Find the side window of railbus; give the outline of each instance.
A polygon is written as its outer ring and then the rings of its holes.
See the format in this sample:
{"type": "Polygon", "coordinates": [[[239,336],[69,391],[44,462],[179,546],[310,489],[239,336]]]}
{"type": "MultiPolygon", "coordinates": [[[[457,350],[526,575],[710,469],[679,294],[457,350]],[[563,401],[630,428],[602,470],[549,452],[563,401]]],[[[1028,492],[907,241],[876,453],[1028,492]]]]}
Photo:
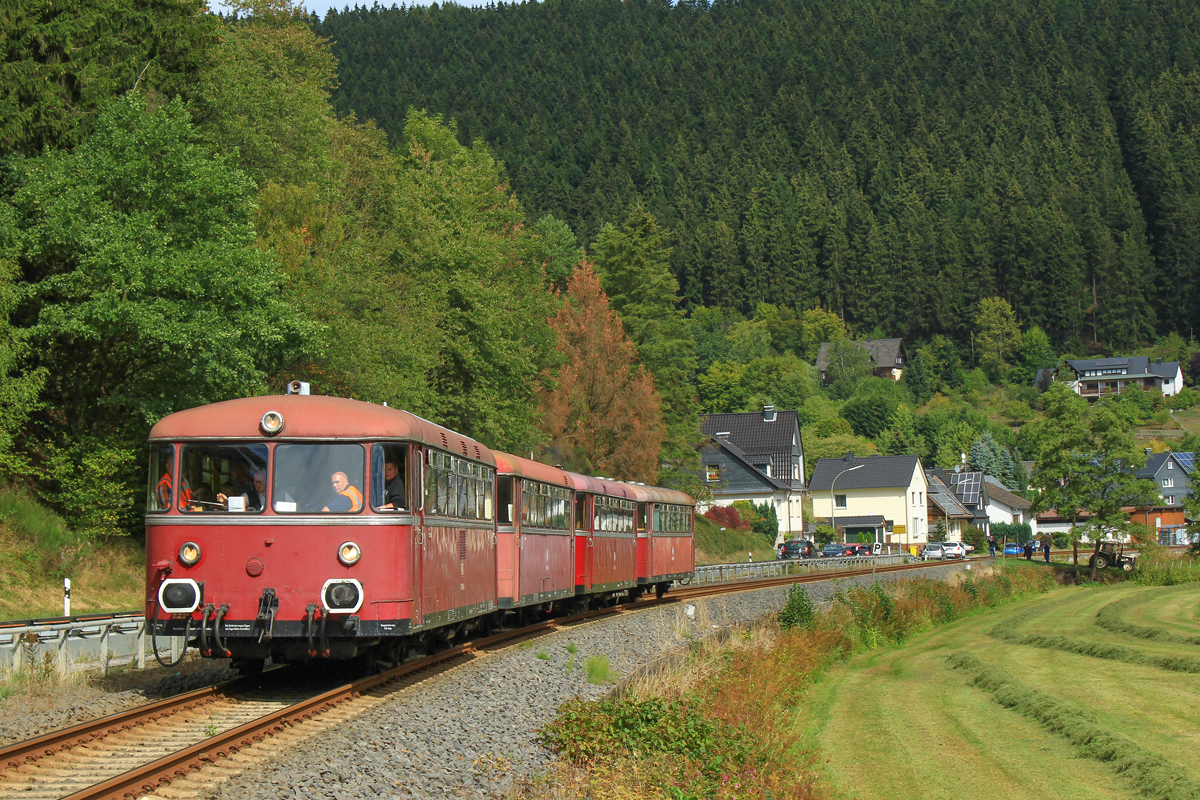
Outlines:
{"type": "Polygon", "coordinates": [[[266,445],[242,445],[204,442],[183,445],[180,452],[179,490],[176,494],[179,510],[186,513],[261,513],[266,507],[267,494],[266,479],[268,464],[268,449],[266,445]]]}
{"type": "MultiPolygon", "coordinates": [[[[493,512],[493,489],[495,473],[493,469],[449,454],[430,451],[427,457],[425,488],[425,504],[427,513],[431,515],[472,519],[491,520],[493,512]]],[[[509,507],[511,516],[511,500],[509,507]]]]}
{"type": "Polygon", "coordinates": [[[408,511],[410,494],[408,490],[409,477],[411,473],[408,467],[408,447],[402,444],[374,444],[371,451],[371,505],[374,510],[383,512],[408,511]]]}
{"type": "Polygon", "coordinates": [[[150,452],[149,479],[146,509],[148,513],[163,513],[170,510],[172,494],[175,487],[174,460],[174,446],[169,444],[152,445],[150,452]]]}
{"type": "Polygon", "coordinates": [[[278,444],[275,448],[273,493],[273,509],[277,514],[316,513],[347,514],[360,512],[364,505],[364,446],[357,444],[315,444],[278,444]]]}

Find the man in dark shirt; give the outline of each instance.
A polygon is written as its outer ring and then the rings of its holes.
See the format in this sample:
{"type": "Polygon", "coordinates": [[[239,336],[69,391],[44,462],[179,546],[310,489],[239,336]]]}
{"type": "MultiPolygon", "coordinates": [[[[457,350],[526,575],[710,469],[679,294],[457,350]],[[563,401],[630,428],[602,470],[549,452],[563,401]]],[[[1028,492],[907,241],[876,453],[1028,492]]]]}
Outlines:
{"type": "Polygon", "coordinates": [[[388,509],[401,509],[405,507],[405,487],[403,478],[400,474],[398,464],[394,461],[390,460],[385,462],[384,471],[385,486],[384,491],[384,504],[379,508],[388,509]]]}

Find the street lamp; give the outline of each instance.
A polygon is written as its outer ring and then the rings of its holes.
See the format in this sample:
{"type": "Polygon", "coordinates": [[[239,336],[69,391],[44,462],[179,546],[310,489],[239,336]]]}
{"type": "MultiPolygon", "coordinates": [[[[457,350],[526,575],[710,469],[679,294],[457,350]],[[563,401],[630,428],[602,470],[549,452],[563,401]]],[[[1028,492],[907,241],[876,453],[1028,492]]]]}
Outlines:
{"type": "MultiPolygon", "coordinates": [[[[831,483],[831,524],[836,538],[836,501],[834,493],[834,488],[836,481],[842,474],[862,468],[864,465],[860,464],[855,466],[844,469],[837,474],[831,483]]],[[[852,456],[848,455],[845,460],[850,461],[852,456]]]]}

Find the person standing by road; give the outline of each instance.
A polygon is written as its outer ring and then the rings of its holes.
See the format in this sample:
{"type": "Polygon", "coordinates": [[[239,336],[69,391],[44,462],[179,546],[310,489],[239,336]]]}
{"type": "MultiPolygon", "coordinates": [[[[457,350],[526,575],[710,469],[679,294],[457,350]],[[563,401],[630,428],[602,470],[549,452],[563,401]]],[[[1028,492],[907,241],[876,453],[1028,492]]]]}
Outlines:
{"type": "Polygon", "coordinates": [[[1041,543],[1045,562],[1050,564],[1050,553],[1052,541],[1052,537],[1048,534],[1044,534],[1041,538],[1041,543]]]}
{"type": "Polygon", "coordinates": [[[1033,552],[1033,540],[1031,539],[1024,544],[1024,554],[1027,561],[1031,561],[1033,552]]]}
{"type": "Polygon", "coordinates": [[[993,558],[996,556],[997,544],[994,535],[989,534],[988,539],[988,547],[990,556],[993,558]]]}

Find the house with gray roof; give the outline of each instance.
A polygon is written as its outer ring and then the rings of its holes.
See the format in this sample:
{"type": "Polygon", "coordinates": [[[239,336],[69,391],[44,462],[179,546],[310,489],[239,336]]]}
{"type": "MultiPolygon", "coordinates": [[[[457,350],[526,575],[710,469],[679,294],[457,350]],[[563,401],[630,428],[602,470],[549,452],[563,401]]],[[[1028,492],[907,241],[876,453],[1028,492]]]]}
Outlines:
{"type": "Polygon", "coordinates": [[[1188,452],[1182,453],[1166,452],[1157,454],[1148,452],[1146,466],[1135,473],[1136,477],[1153,480],[1158,488],[1162,507],[1181,508],[1185,499],[1191,495],[1192,486],[1191,482],[1195,461],[1195,454],[1188,452]]]}
{"type": "Polygon", "coordinates": [[[1185,387],[1180,363],[1176,361],[1165,362],[1160,358],[1153,361],[1147,356],[1136,356],[1124,357],[1117,356],[1108,358],[1065,360],[1066,369],[1059,369],[1055,377],[1078,394],[1092,401],[1106,394],[1117,394],[1130,389],[1159,389],[1165,397],[1175,395],[1185,387]]]}
{"type": "MultiPolygon", "coordinates": [[[[700,448],[702,475],[712,492],[715,505],[729,505],[740,500],[773,506],[779,521],[780,540],[803,532],[804,456],[797,411],[778,410],[768,404],[759,412],[710,414],[700,416],[701,431],[708,438],[700,448]]],[[[701,512],[708,509],[702,505],[701,512]]]]}
{"type": "Polygon", "coordinates": [[[1038,536],[1038,518],[1032,511],[1032,502],[1011,491],[992,475],[985,475],[984,482],[987,493],[987,501],[984,507],[989,523],[1029,524],[1033,535],[1038,536]]]}
{"type": "Polygon", "coordinates": [[[916,549],[928,542],[928,512],[927,499],[930,489],[919,459],[912,455],[855,457],[849,453],[844,459],[819,459],[809,485],[812,494],[814,517],[829,519],[841,541],[858,541],[859,534],[865,534],[874,541],[916,549]]]}
{"type": "MultiPolygon", "coordinates": [[[[878,339],[868,339],[855,342],[867,350],[871,361],[874,366],[874,374],[879,377],[884,377],[899,381],[902,376],[904,366],[902,338],[878,339]]],[[[823,387],[828,386],[832,379],[828,374],[829,353],[830,343],[826,342],[820,345],[815,365],[821,377],[823,387]]]]}

